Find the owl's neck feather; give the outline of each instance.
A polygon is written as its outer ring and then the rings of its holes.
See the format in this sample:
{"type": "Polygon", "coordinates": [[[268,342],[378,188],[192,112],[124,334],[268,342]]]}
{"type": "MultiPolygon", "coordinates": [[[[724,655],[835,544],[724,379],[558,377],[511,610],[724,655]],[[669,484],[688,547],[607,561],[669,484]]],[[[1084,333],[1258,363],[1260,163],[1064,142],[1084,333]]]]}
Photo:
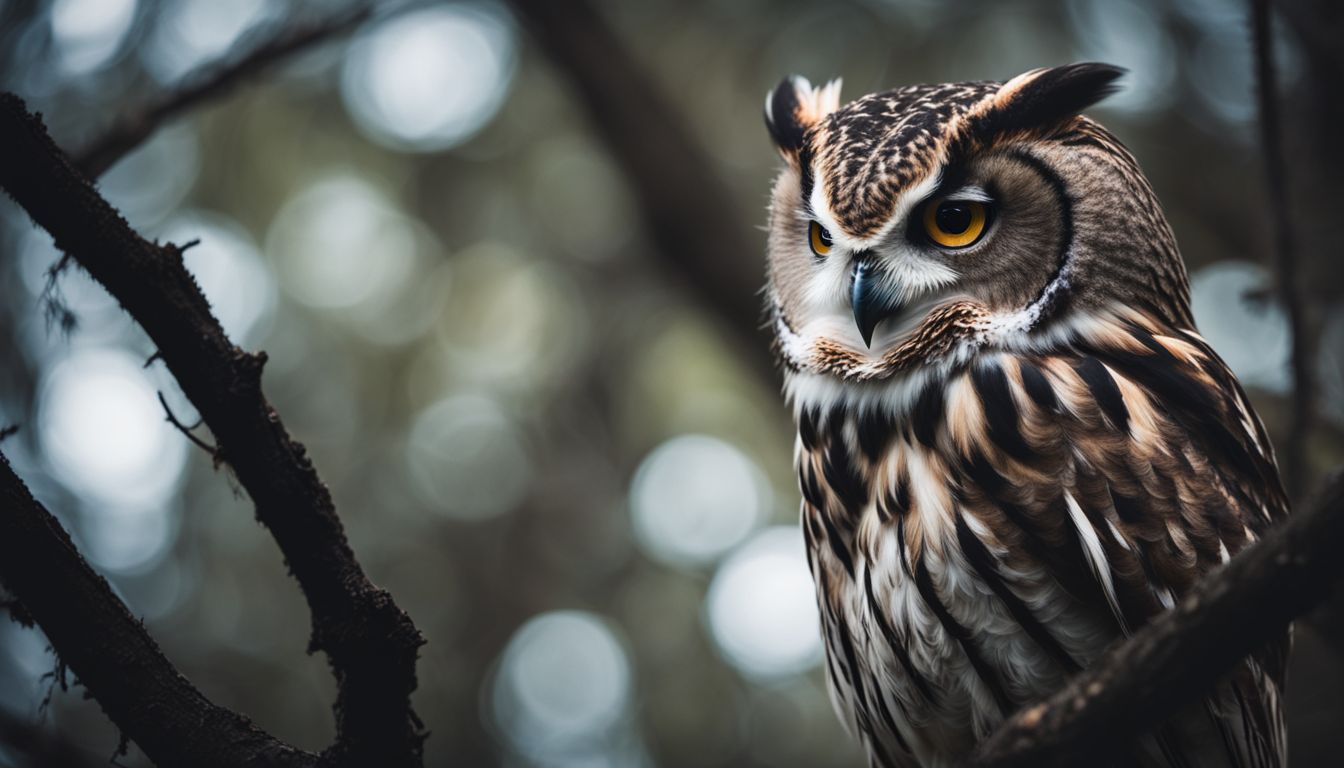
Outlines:
{"type": "Polygon", "coordinates": [[[907,361],[896,354],[908,341],[876,359],[838,350],[835,345],[803,338],[778,321],[776,331],[780,340],[779,349],[786,362],[784,393],[795,413],[804,408],[831,408],[841,404],[864,411],[877,410],[897,418],[908,412],[927,383],[945,379],[984,358],[1007,354],[1046,354],[1070,351],[1081,345],[1094,348],[1110,346],[1111,340],[1124,335],[1123,328],[1128,325],[1155,326],[1151,320],[1131,309],[1116,306],[1104,311],[1061,316],[1037,327],[1031,307],[1008,315],[976,314],[971,321],[942,325],[937,344],[924,343],[933,353],[907,361]]]}

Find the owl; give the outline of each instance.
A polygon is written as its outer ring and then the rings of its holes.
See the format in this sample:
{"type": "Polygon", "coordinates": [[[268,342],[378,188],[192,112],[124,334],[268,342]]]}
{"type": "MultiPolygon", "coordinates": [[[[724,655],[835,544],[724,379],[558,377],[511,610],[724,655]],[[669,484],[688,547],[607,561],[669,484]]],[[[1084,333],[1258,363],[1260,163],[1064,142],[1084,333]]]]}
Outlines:
{"type": "MultiPolygon", "coordinates": [[[[1030,71],[1008,81],[909,86],[840,104],[838,82],[815,88],[802,78],[787,79],[766,97],[766,126],[785,163],[773,189],[769,214],[767,306],[785,394],[796,421],[796,465],[802,496],[802,527],[820,608],[829,686],[835,709],[877,767],[956,764],[1018,708],[1045,698],[1108,649],[1181,600],[1203,576],[1238,555],[1288,512],[1267,433],[1235,377],[1194,327],[1184,266],[1161,206],[1133,156],[1115,136],[1080,112],[1112,92],[1122,69],[1086,63],[1030,71]]],[[[1243,662],[1201,700],[1108,758],[1123,766],[1281,766],[1285,759],[1282,693],[1288,634],[1243,662]]]]}

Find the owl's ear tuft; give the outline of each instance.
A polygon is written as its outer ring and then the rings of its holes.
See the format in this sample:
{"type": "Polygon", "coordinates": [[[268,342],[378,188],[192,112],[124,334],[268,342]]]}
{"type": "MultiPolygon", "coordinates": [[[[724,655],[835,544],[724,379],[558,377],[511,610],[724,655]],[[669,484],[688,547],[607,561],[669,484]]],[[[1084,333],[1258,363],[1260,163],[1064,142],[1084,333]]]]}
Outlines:
{"type": "Polygon", "coordinates": [[[1050,125],[1069,119],[1118,90],[1116,80],[1126,73],[1126,69],[1103,63],[1086,62],[1033,70],[1016,77],[1004,84],[993,98],[989,111],[985,115],[989,124],[985,126],[992,132],[1024,130],[1050,125]]]}
{"type": "Polygon", "coordinates": [[[823,86],[813,87],[806,78],[794,76],[785,79],[774,89],[767,94],[765,106],[765,120],[772,139],[783,156],[791,162],[795,162],[805,140],[807,130],[839,107],[841,80],[835,79],[823,86]]]}

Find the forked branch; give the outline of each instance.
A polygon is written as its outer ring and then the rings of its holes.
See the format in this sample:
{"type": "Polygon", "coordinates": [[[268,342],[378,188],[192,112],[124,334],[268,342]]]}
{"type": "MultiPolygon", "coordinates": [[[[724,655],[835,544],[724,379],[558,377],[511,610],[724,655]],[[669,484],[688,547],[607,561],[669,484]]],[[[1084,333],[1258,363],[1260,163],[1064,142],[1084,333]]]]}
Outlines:
{"type": "Polygon", "coordinates": [[[195,280],[184,267],[180,249],[141,239],[72,165],[50,139],[40,119],[28,113],[18,96],[0,94],[0,185],[54,238],[56,245],[103,285],[147,332],[164,361],[215,436],[220,454],[256,503],[257,517],[271,531],[312,612],[311,650],[326,652],[338,684],[337,741],[323,757],[343,765],[420,766],[423,735],[408,698],[416,686],[415,665],[422,635],[387,592],[372,585],[352,552],[328,491],[308,459],[304,447],[290,437],[280,417],[265,398],[260,384],[265,353],[251,354],[235,347],[225,334],[195,280]]]}

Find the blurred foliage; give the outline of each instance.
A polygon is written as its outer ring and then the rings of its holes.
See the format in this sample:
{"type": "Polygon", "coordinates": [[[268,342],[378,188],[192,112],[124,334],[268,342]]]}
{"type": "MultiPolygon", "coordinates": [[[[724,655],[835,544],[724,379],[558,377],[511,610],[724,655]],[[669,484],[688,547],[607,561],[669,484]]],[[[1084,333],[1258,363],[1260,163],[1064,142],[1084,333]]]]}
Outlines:
{"type": "MultiPolygon", "coordinates": [[[[764,624],[717,627],[705,601],[716,573],[796,516],[791,426],[778,392],[692,299],[667,283],[655,266],[625,178],[592,129],[571,88],[523,34],[504,6],[474,3],[418,5],[322,48],[168,128],[102,178],[101,188],[135,226],[150,235],[204,241],[188,260],[235,340],[270,353],[265,389],[330,485],[353,544],[372,579],[389,589],[431,640],[422,653],[416,708],[431,732],[428,763],[462,765],[713,765],[854,766],[862,763],[829,709],[816,652],[782,646],[770,629],[808,620],[796,592],[779,592],[779,606],[731,602],[764,624]],[[678,502],[651,505],[632,488],[657,487],[678,502]],[[667,447],[687,434],[712,437],[675,456],[667,447]],[[715,504],[727,493],[753,507],[749,514],[715,504]],[[646,479],[689,472],[685,487],[646,479]]],[[[760,98],[782,75],[842,76],[850,96],[913,82],[1005,78],[1036,66],[1090,58],[1131,68],[1130,92],[1094,110],[1139,158],[1163,201],[1195,279],[1200,325],[1243,375],[1272,432],[1279,435],[1285,391],[1282,314],[1238,294],[1264,286],[1263,255],[1270,244],[1254,143],[1251,58],[1242,5],[1230,1],[606,0],[601,9],[692,127],[735,195],[743,229],[761,225],[776,158],[761,127],[760,98]]],[[[25,429],[3,446],[33,490],[70,528],[185,674],[218,703],[246,713],[276,735],[308,749],[332,739],[333,683],[323,660],[306,655],[307,608],[267,535],[226,473],[160,421],[155,389],[190,424],[192,411],[161,366],[140,369],[153,350],[144,336],[96,286],[72,269],[52,282],[44,274],[59,255],[10,201],[0,204],[0,420],[25,429]],[[44,302],[63,301],[80,323],[67,334],[44,320],[44,302]]],[[[196,66],[301,12],[320,12],[334,3],[213,2],[213,0],[0,1],[0,82],[41,111],[62,146],[82,147],[120,112],[196,66]]],[[[0,623],[0,707],[98,760],[111,754],[118,736],[96,705],[58,692],[45,714],[36,712],[54,663],[39,633],[0,623]]],[[[1297,765],[1324,765],[1342,743],[1344,662],[1309,626],[1300,632],[1289,703],[1297,765]]],[[[1339,273],[1324,249],[1302,256],[1321,310],[1323,396],[1317,470],[1344,458],[1344,308],[1339,273]]],[[[766,604],[801,562],[741,569],[766,604]]],[[[1303,75],[1295,40],[1285,30],[1282,76],[1291,93],[1303,75]]],[[[24,764],[0,744],[0,765],[24,764]]]]}

